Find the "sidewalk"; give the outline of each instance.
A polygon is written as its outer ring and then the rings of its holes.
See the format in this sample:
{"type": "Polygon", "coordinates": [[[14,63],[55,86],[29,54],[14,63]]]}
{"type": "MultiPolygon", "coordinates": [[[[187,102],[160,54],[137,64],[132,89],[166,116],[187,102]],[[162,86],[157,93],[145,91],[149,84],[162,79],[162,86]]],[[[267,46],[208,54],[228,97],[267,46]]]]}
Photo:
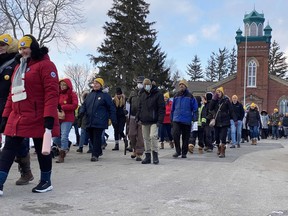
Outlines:
{"type": "MultiPolygon", "coordinates": [[[[164,149],[159,150],[160,165],[144,165],[130,158],[130,153],[123,155],[123,142],[120,151],[112,151],[113,142],[109,143],[103,155],[98,162],[90,162],[90,154],[82,154],[76,153],[77,147],[72,147],[63,164],[56,164],[53,159],[53,173],[52,182],[54,187],[53,191],[42,194],[35,194],[30,191],[38,182],[39,171],[36,156],[31,148],[32,158],[32,168],[35,179],[27,186],[16,186],[15,182],[18,178],[17,164],[13,164],[4,188],[4,196],[0,198],[0,216],[29,215],[65,215],[74,216],[85,215],[90,216],[118,215],[125,216],[129,215],[138,216],[146,215],[157,216],[184,216],[188,215],[207,216],[247,216],[288,215],[288,160],[287,139],[273,140],[260,140],[258,146],[252,146],[248,143],[241,144],[241,148],[227,149],[225,159],[219,159],[215,152],[198,155],[196,149],[194,154],[189,154],[187,159],[173,158],[174,149],[170,149],[167,142],[164,149]]],[[[84,152],[88,151],[86,146],[84,152]]]]}

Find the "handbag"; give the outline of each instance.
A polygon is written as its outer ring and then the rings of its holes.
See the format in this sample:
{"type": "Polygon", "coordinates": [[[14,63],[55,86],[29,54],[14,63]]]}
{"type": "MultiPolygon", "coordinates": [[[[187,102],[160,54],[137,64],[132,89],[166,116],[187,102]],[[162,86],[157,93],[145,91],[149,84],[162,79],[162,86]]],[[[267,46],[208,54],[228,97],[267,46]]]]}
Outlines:
{"type": "Polygon", "coordinates": [[[223,102],[219,107],[214,118],[210,120],[209,126],[212,127],[214,127],[216,123],[216,119],[219,112],[223,104],[223,102]]]}
{"type": "Polygon", "coordinates": [[[65,113],[62,109],[61,111],[58,111],[58,119],[63,120],[65,119],[65,113]]]}

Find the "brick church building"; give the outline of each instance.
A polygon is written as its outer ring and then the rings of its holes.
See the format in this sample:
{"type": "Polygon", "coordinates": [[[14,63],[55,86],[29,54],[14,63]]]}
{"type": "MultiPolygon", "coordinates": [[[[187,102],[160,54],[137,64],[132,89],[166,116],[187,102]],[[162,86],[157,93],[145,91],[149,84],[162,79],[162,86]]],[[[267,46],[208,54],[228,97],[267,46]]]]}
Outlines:
{"type": "Polygon", "coordinates": [[[244,16],[244,33],[242,36],[242,32],[239,28],[236,32],[237,56],[237,73],[228,77],[227,78],[206,87],[206,91],[212,91],[221,86],[223,86],[226,95],[230,97],[235,94],[237,95],[242,104],[250,105],[253,102],[257,104],[259,108],[259,111],[266,110],[269,114],[272,113],[274,108],[278,108],[280,113],[288,112],[288,82],[273,75],[269,75],[268,59],[269,61],[269,52],[272,35],[271,36],[272,28],[268,25],[264,27],[264,23],[265,19],[263,14],[258,13],[257,11],[253,10],[252,12],[244,16]]]}

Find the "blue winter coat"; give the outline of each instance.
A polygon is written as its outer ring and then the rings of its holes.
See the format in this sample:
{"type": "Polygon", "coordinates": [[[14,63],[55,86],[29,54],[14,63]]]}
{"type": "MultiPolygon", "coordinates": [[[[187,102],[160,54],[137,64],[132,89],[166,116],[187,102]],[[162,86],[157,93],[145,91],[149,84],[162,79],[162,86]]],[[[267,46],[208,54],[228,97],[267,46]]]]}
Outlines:
{"type": "Polygon", "coordinates": [[[190,92],[186,89],[183,93],[183,94],[179,92],[174,97],[172,105],[171,116],[171,120],[174,122],[179,122],[184,124],[191,125],[191,121],[196,122],[198,121],[198,105],[196,100],[190,92]]]}
{"type": "Polygon", "coordinates": [[[108,123],[109,119],[111,119],[112,123],[116,125],[117,123],[116,113],[114,104],[113,104],[111,96],[107,93],[102,92],[101,88],[100,90],[95,91],[95,90],[91,91],[87,96],[81,107],[78,115],[86,115],[86,127],[89,128],[100,128],[107,129],[108,127],[108,123]]]}

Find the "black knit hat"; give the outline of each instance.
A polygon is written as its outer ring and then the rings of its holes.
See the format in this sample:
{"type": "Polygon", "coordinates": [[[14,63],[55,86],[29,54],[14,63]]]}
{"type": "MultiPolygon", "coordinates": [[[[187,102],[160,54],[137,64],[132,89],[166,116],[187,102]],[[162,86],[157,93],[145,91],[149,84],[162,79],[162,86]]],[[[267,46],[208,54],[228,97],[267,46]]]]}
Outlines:
{"type": "Polygon", "coordinates": [[[117,95],[121,95],[122,93],[122,91],[120,87],[117,87],[116,89],[116,93],[117,95]]]}
{"type": "Polygon", "coordinates": [[[211,101],[213,96],[214,95],[210,92],[207,92],[206,95],[206,99],[207,101],[211,101]]]}

